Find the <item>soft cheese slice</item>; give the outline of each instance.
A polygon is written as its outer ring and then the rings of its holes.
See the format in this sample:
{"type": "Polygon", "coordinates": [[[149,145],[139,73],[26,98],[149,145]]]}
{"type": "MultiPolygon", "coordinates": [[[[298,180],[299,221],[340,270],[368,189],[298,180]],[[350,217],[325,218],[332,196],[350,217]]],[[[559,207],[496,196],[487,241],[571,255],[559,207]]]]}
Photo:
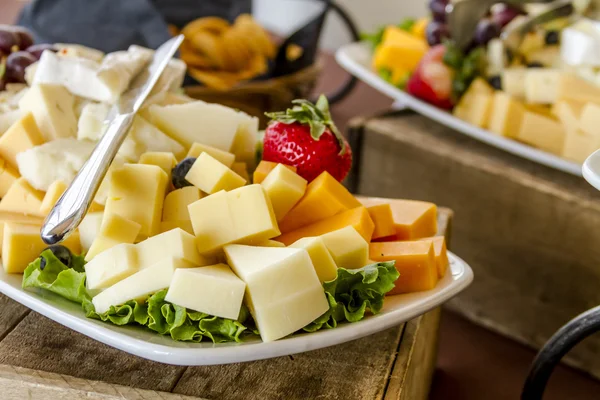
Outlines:
{"type": "Polygon", "coordinates": [[[91,60],[97,62],[101,62],[105,55],[102,51],[82,45],[70,43],[55,43],[54,47],[58,49],[57,55],[64,57],[68,57],[83,58],[91,60]]]}
{"type": "Polygon", "coordinates": [[[108,197],[105,207],[105,214],[116,214],[142,225],[138,238],[143,239],[158,233],[160,229],[161,214],[167,185],[167,175],[161,168],[153,165],[133,164],[126,164],[121,168],[112,172],[108,197]]]}
{"type": "Polygon", "coordinates": [[[80,238],[81,246],[85,252],[91,247],[93,242],[98,235],[100,231],[103,219],[104,212],[89,212],[83,219],[79,226],[80,238]]]}
{"type": "Polygon", "coordinates": [[[200,143],[193,143],[186,157],[191,157],[196,158],[200,156],[204,152],[208,154],[229,168],[231,168],[236,158],[234,154],[215,148],[210,146],[204,145],[200,143]]]}
{"type": "Polygon", "coordinates": [[[243,178],[234,172],[229,168],[207,153],[203,152],[198,157],[188,172],[185,177],[187,181],[206,193],[211,194],[224,190],[229,191],[243,186],[247,183],[243,178]]]}
{"type": "Polygon", "coordinates": [[[32,188],[24,178],[19,178],[10,188],[4,197],[0,201],[0,211],[3,211],[17,213],[22,213],[28,215],[45,217],[41,210],[41,207],[44,195],[43,193],[32,188]]]}
{"type": "Polygon", "coordinates": [[[188,262],[175,258],[165,258],[149,267],[141,270],[111,286],[99,294],[95,296],[92,300],[96,312],[101,314],[107,312],[111,306],[119,306],[131,300],[143,300],[153,294],[170,286],[173,274],[177,268],[183,268],[188,267],[188,262]]]}
{"type": "Polygon", "coordinates": [[[119,95],[127,89],[131,81],[152,59],[152,55],[142,52],[117,51],[108,54],[104,57],[96,72],[97,78],[109,89],[112,96],[109,102],[113,103],[117,100],[119,95]]]}
{"type": "Polygon", "coordinates": [[[60,138],[76,137],[77,129],[77,120],[74,111],[74,97],[64,86],[51,84],[34,84],[20,101],[19,106],[23,113],[31,112],[34,116],[37,124],[46,141],[49,141],[60,138]]]}
{"type": "Polygon", "coordinates": [[[138,255],[136,247],[132,244],[122,243],[107,249],[96,256],[85,264],[86,280],[87,288],[91,290],[101,289],[105,289],[139,271],[138,255]]]}
{"type": "Polygon", "coordinates": [[[67,184],[60,180],[52,183],[47,191],[44,196],[42,203],[40,207],[40,212],[45,215],[48,215],[54,206],[67,188],[67,184]]]}
{"type": "Polygon", "coordinates": [[[34,147],[43,144],[45,140],[43,136],[38,128],[32,113],[27,113],[19,120],[12,125],[0,138],[0,157],[7,161],[10,166],[14,168],[18,168],[16,158],[17,154],[34,147]]]}
{"type": "Polygon", "coordinates": [[[94,240],[85,257],[85,261],[90,261],[97,255],[119,244],[133,244],[135,241],[141,229],[141,225],[138,223],[115,214],[110,214],[106,213],[104,217],[99,233],[94,240]]]}
{"type": "Polygon", "coordinates": [[[89,103],[84,105],[81,111],[78,122],[77,137],[80,140],[86,139],[94,141],[98,141],[104,133],[106,119],[110,110],[109,105],[104,103],[89,103]]]}
{"type": "Polygon", "coordinates": [[[240,311],[245,292],[246,284],[231,271],[230,267],[224,264],[185,269],[180,268],[175,271],[171,284],[165,298],[170,303],[218,317],[236,320],[239,316],[240,311]]]}
{"type": "Polygon", "coordinates": [[[196,142],[227,151],[231,150],[239,125],[239,118],[235,110],[218,104],[211,104],[200,101],[197,101],[185,104],[162,106],[152,105],[148,109],[151,119],[161,130],[188,148],[196,142]]]}
{"type": "Polygon", "coordinates": [[[94,142],[76,140],[75,138],[66,138],[52,141],[25,151],[18,154],[16,158],[20,173],[36,190],[47,191],[52,183],[58,180],[61,180],[66,183],[70,183],[89,157],[94,147],[94,142]]]}
{"type": "Polygon", "coordinates": [[[203,197],[199,189],[193,186],[187,186],[170,192],[166,197],[164,202],[162,218],[163,221],[190,221],[190,217],[188,209],[189,205],[203,197]]]}
{"type": "MultiPolygon", "coordinates": [[[[167,92],[172,92],[181,88],[184,80],[187,68],[186,64],[182,60],[174,58],[170,60],[167,66],[154,86],[149,97],[149,99],[157,95],[167,92]]],[[[127,51],[133,54],[140,53],[144,53],[146,57],[152,58],[155,52],[151,49],[136,45],[130,45],[127,51]]]]}
{"type": "Polygon", "coordinates": [[[335,279],[337,275],[337,266],[327,247],[326,247],[322,237],[306,237],[299,240],[289,246],[289,247],[305,249],[309,255],[318,277],[321,282],[327,282],[335,279]]]}
{"type": "Polygon", "coordinates": [[[308,254],[304,249],[255,247],[239,245],[230,245],[225,247],[225,252],[229,264],[235,272],[247,285],[246,300],[249,308],[256,322],[262,338],[264,342],[274,341],[297,331],[310,323],[327,311],[329,307],[325,294],[308,254]]]}
{"type": "Polygon", "coordinates": [[[192,266],[202,266],[214,264],[214,260],[210,258],[200,256],[196,248],[195,237],[181,229],[177,228],[152,237],[141,242],[136,245],[138,249],[140,268],[147,268],[163,258],[174,257],[184,260],[192,266]]]}
{"type": "Polygon", "coordinates": [[[125,157],[133,161],[137,161],[144,152],[171,152],[178,158],[182,158],[185,153],[185,148],[178,142],[167,135],[155,126],[139,115],[136,116],[126,139],[119,153],[125,157]]]}
{"type": "Polygon", "coordinates": [[[368,244],[362,236],[358,233],[354,227],[350,226],[322,235],[322,237],[325,245],[329,251],[338,267],[348,269],[356,269],[361,268],[368,264],[368,244]]]}
{"type": "MultiPolygon", "coordinates": [[[[2,263],[7,273],[23,273],[28,264],[35,260],[47,246],[42,240],[40,236],[40,225],[10,222],[3,222],[4,226],[2,242],[2,263]]],[[[79,236],[77,230],[66,239],[61,244],[67,247],[75,254],[79,254],[81,250],[79,243],[79,236]]]]}
{"type": "Polygon", "coordinates": [[[271,202],[277,220],[281,221],[285,216],[300,200],[306,191],[307,181],[303,178],[283,165],[279,163],[267,176],[261,184],[268,196],[271,202]]]}

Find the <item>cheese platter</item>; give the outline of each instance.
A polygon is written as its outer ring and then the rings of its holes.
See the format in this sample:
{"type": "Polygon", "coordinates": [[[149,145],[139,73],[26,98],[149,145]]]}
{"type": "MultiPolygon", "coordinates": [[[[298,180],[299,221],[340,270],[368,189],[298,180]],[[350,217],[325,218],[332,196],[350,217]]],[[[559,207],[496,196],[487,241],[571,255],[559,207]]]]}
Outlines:
{"type": "Polygon", "coordinates": [[[104,55],[79,45],[63,45],[64,52],[47,49],[25,71],[27,85],[10,94],[10,111],[19,114],[0,137],[0,219],[2,271],[0,275],[0,292],[60,323],[104,343],[142,357],[177,365],[203,365],[253,360],[305,351],[356,339],[403,322],[436,307],[468,286],[473,273],[463,261],[447,251],[445,238],[437,235],[437,205],[417,200],[362,198],[354,196],[341,184],[352,166],[352,150],[332,120],[327,99],[322,95],[315,104],[299,98],[288,109],[268,114],[269,125],[260,133],[258,119],[235,109],[186,97],[180,87],[185,70],[180,61],[172,59],[138,113],[80,225],[59,244],[46,244],[39,233],[43,224],[109,129],[111,108],[155,55],[153,50],[132,46],[126,50],[104,55]]]}

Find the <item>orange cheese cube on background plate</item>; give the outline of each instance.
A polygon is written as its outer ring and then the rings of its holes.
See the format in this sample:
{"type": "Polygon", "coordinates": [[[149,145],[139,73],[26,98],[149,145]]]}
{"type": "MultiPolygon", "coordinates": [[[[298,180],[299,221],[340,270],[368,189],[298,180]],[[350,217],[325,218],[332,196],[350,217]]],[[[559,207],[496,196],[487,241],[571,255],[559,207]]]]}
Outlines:
{"type": "Polygon", "coordinates": [[[440,279],[444,277],[449,267],[449,261],[447,252],[447,248],[445,239],[442,235],[430,238],[420,239],[422,241],[431,241],[433,245],[436,262],[438,273],[438,278],[440,279]]]}
{"type": "Polygon", "coordinates": [[[279,227],[282,233],[290,232],[302,227],[333,216],[341,213],[347,210],[361,206],[360,202],[339,182],[328,173],[324,172],[308,184],[305,194],[300,200],[287,214],[280,222],[279,227]]]}
{"type": "Polygon", "coordinates": [[[396,231],[394,240],[414,240],[434,236],[437,232],[437,206],[432,203],[420,201],[376,198],[371,198],[367,199],[361,199],[361,202],[368,207],[381,204],[389,204],[391,208],[396,231]]]}
{"type": "MultiPolygon", "coordinates": [[[[258,165],[253,174],[253,184],[261,183],[266,177],[278,164],[278,163],[262,160],[258,165]]],[[[282,164],[293,172],[297,172],[296,167],[282,164]]]]}
{"type": "Polygon", "coordinates": [[[371,240],[374,228],[374,224],[365,207],[358,207],[346,211],[315,223],[284,234],[274,239],[283,243],[287,246],[302,238],[307,237],[319,236],[331,232],[350,226],[354,227],[359,234],[368,242],[371,240]]]}
{"type": "Polygon", "coordinates": [[[369,247],[369,256],[372,261],[395,261],[395,266],[400,275],[395,284],[395,288],[387,294],[391,294],[389,295],[423,291],[433,289],[437,283],[438,279],[438,274],[433,243],[430,241],[416,241],[412,242],[385,242],[371,243],[369,247]]]}

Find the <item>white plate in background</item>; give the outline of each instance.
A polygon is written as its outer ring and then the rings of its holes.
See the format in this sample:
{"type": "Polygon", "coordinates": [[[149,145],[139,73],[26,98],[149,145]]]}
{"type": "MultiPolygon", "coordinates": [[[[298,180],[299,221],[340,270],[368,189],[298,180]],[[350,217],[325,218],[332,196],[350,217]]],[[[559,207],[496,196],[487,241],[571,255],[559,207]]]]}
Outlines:
{"type": "Polygon", "coordinates": [[[372,51],[367,43],[353,43],[341,47],[336,53],[336,59],[339,64],[350,73],[384,94],[392,98],[397,102],[419,113],[453,129],[490,145],[535,162],[578,176],[582,176],[582,166],[576,163],[547,152],[493,133],[461,120],[450,113],[425,102],[392,85],[377,75],[371,68],[372,51]]]}

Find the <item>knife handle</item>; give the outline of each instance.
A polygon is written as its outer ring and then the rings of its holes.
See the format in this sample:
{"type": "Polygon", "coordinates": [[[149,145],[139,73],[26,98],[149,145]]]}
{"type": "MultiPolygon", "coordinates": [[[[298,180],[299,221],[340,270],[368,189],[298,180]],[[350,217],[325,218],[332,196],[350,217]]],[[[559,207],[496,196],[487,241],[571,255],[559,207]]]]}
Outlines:
{"type": "Polygon", "coordinates": [[[100,185],[126,136],[133,122],[135,113],[120,114],[113,118],[106,131],[95,147],[88,160],[80,170],[70,185],[60,198],[47,217],[41,229],[42,240],[49,245],[60,242],[76,229],[86,214],[100,185]]]}

